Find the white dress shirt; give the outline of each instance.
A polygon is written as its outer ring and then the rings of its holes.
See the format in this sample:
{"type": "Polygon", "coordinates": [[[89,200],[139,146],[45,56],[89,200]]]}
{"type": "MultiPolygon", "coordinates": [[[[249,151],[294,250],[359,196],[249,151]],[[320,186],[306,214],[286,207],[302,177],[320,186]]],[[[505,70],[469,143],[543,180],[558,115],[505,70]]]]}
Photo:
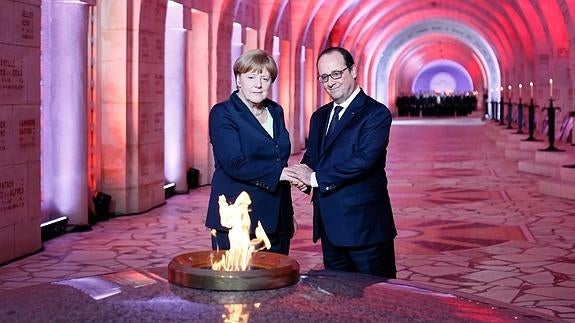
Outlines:
{"type": "MultiPolygon", "coordinates": [[[[360,87],[358,86],[346,100],[340,104],[334,103],[330,113],[327,129],[329,129],[329,122],[330,124],[336,107],[338,105],[342,107],[342,109],[339,114],[339,118],[337,119],[341,119],[347,109],[351,103],[355,98],[360,91],[360,87]]],[[[317,187],[319,186],[316,178],[316,174],[314,171],[311,175],[311,177],[310,182],[312,187],[317,187]]]]}

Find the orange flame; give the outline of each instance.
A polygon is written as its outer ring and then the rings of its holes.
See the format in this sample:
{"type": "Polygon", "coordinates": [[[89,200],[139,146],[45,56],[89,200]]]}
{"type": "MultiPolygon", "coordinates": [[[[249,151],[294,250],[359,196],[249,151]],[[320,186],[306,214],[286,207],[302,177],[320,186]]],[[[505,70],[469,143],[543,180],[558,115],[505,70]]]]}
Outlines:
{"type": "Polygon", "coordinates": [[[220,260],[212,264],[212,269],[224,271],[244,271],[249,269],[252,257],[252,253],[264,249],[270,249],[271,244],[260,222],[259,221],[255,231],[256,239],[250,239],[249,231],[251,224],[248,208],[251,203],[249,195],[245,192],[241,192],[233,204],[228,204],[224,195],[219,196],[219,208],[221,225],[229,229],[228,235],[230,243],[230,249],[226,251],[220,260]]]}

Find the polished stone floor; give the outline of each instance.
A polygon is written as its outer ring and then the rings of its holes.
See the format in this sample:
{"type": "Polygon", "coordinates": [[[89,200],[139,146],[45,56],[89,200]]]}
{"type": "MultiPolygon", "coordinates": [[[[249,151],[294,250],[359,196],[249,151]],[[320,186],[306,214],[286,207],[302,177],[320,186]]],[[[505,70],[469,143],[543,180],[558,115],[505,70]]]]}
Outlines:
{"type": "MultiPolygon", "coordinates": [[[[398,120],[393,124],[388,157],[389,188],[399,234],[396,240],[396,255],[399,279],[458,293],[462,293],[537,311],[575,323],[575,200],[557,198],[539,194],[537,182],[538,176],[517,172],[517,161],[506,158],[504,152],[486,135],[495,125],[474,118],[421,121],[398,120]]],[[[46,242],[43,251],[0,267],[0,297],[7,297],[15,289],[64,280],[143,268],[165,267],[173,257],[184,252],[210,249],[209,232],[203,226],[209,185],[168,199],[166,204],[143,214],[113,218],[96,224],[89,232],[69,233],[46,242]]],[[[311,209],[309,197],[294,190],[294,203],[298,225],[290,255],[300,263],[302,273],[322,269],[320,246],[311,242],[311,209]]],[[[292,157],[294,164],[300,156],[292,157]]]]}

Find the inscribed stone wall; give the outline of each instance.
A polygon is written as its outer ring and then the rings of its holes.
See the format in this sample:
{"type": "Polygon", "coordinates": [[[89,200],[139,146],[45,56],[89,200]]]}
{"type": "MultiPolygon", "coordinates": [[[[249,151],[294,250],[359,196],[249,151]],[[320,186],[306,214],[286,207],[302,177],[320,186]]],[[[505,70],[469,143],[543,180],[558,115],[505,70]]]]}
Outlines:
{"type": "Polygon", "coordinates": [[[35,252],[41,248],[40,225],[40,16],[40,0],[23,2],[7,0],[0,2],[0,20],[3,26],[0,30],[0,247],[0,263],[35,252]]]}

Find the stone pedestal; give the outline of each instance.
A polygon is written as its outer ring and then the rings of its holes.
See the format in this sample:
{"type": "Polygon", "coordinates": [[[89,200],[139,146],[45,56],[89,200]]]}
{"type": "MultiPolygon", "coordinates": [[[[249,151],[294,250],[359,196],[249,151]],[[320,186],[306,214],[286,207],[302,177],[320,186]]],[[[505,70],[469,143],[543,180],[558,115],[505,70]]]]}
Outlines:
{"type": "Polygon", "coordinates": [[[77,278],[13,290],[8,297],[0,298],[0,307],[10,321],[27,322],[39,320],[68,321],[72,317],[77,321],[216,322],[436,322],[454,323],[465,322],[550,322],[558,319],[547,314],[472,295],[443,290],[426,285],[394,279],[386,280],[380,277],[346,272],[314,271],[306,273],[298,283],[288,287],[254,291],[212,291],[183,287],[167,282],[165,269],[157,268],[149,270],[128,271],[105,275],[77,278]]]}

